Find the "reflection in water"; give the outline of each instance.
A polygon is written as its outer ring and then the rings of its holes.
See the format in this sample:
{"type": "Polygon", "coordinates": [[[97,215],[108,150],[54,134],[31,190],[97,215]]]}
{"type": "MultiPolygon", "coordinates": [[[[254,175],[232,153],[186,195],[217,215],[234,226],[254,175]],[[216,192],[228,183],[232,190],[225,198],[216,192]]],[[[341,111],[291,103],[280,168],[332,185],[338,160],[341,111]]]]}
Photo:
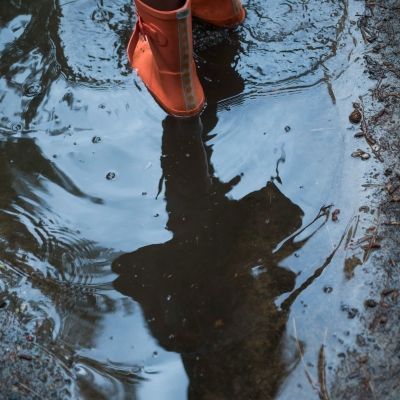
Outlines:
{"type": "Polygon", "coordinates": [[[169,216],[168,227],[174,238],[165,244],[147,246],[117,259],[112,268],[121,275],[114,283],[116,289],[132,297],[141,304],[153,335],[165,349],[181,353],[190,381],[191,398],[264,398],[267,393],[271,397],[276,391],[285,370],[281,357],[280,344],[286,321],[286,314],[275,309],[274,298],[294,288],[295,274],[279,266],[279,262],[288,255],[284,252],[273,253],[274,246],[301,226],[302,211],[279,191],[272,182],[260,190],[249,194],[239,201],[229,200],[226,194],[230,188],[208,174],[207,157],[198,131],[178,128],[181,123],[168,118],[164,123],[163,152],[162,164],[166,182],[166,197],[169,216]]]}
{"type": "MultiPolygon", "coordinates": [[[[42,197],[50,181],[61,187],[67,192],[79,197],[88,197],[81,192],[66,175],[45,157],[32,139],[25,139],[0,141],[0,261],[5,262],[17,270],[23,284],[23,276],[29,277],[32,287],[40,290],[41,295],[64,316],[63,326],[66,336],[71,329],[76,329],[75,323],[80,320],[80,331],[73,336],[76,343],[91,342],[95,339],[95,332],[105,310],[111,310],[114,306],[113,301],[105,296],[98,295],[90,290],[92,283],[108,265],[108,252],[91,241],[83,239],[76,232],[61,225],[58,220],[60,216],[43,212],[51,210],[42,197]]],[[[50,306],[43,301],[34,307],[36,317],[41,314],[40,309],[46,310],[50,306]]]]}
{"type": "MultiPolygon", "coordinates": [[[[140,245],[159,242],[163,236],[161,218],[153,219],[153,205],[138,193],[158,175],[150,166],[158,149],[157,134],[152,135],[154,117],[152,99],[132,90],[132,73],[128,73],[124,49],[133,21],[131,0],[96,1],[10,0],[0,3],[0,261],[12,266],[18,281],[13,284],[37,337],[57,339],[50,349],[58,359],[70,352],[88,373],[75,375],[84,398],[120,398],[133,397],[139,380],[149,377],[141,373],[129,375],[132,364],[140,366],[153,351],[153,343],[144,332],[142,340],[136,336],[143,324],[132,301],[110,290],[110,258],[125,245],[123,235],[115,233],[115,225],[131,225],[131,216],[148,215],[133,225],[140,228],[140,245]],[[120,179],[111,183],[103,179],[103,167],[116,163],[120,179]],[[133,170],[139,175],[147,164],[146,174],[128,189],[123,180],[133,170]],[[131,341],[117,338],[127,325],[137,333],[131,341]],[[90,147],[93,133],[104,139],[94,150],[90,147]],[[125,198],[133,198],[136,204],[125,208],[125,198]],[[150,343],[144,352],[137,351],[145,342],[150,343]],[[81,129],[82,121],[94,131],[81,129]],[[124,153],[123,163],[115,162],[124,153]],[[136,139],[124,141],[125,135],[136,139]]],[[[294,273],[282,268],[283,260],[306,243],[290,237],[276,252],[277,244],[301,226],[303,212],[278,190],[279,175],[264,187],[235,202],[229,198],[230,190],[241,180],[239,175],[227,184],[218,179],[211,163],[212,147],[207,143],[217,131],[228,131],[225,121],[218,125],[217,111],[236,102],[248,103],[236,109],[257,117],[249,100],[252,95],[313,85],[323,77],[327,67],[332,76],[344,66],[326,64],[334,55],[346,8],[344,1],[318,0],[285,3],[257,1],[247,1],[248,19],[235,33],[195,24],[196,56],[209,104],[200,121],[179,121],[169,118],[164,121],[162,166],[169,217],[167,227],[174,239],[164,244],[144,247],[115,261],[114,269],[122,275],[115,282],[116,289],[140,302],[152,334],[165,349],[180,352],[190,378],[191,398],[266,398],[276,392],[287,370],[281,349],[289,308],[296,297],[323,269],[330,259],[308,279],[295,281],[294,273]],[[277,296],[291,291],[280,298],[281,310],[275,306],[277,296]]],[[[265,156],[261,141],[249,142],[243,152],[259,159],[265,156]]],[[[332,150],[332,143],[323,148],[320,141],[318,152],[323,156],[332,150]]],[[[247,119],[235,129],[246,134],[247,119]]],[[[292,165],[299,165],[311,155],[307,152],[292,165]]],[[[222,156],[225,167],[231,161],[227,150],[222,156]]],[[[159,375],[168,380],[170,370],[167,366],[159,375]]],[[[325,113],[322,105],[311,116],[325,113]]],[[[271,148],[281,143],[271,136],[271,148]]],[[[318,207],[320,199],[317,195],[311,205],[318,207]]],[[[245,175],[255,181],[257,171],[245,175]]],[[[162,370],[160,358],[153,365],[162,370]]],[[[275,120],[270,129],[279,129],[275,120]]],[[[294,187],[294,177],[287,187],[294,187]]]]}
{"type": "MultiPolygon", "coordinates": [[[[240,175],[228,183],[222,183],[213,173],[210,161],[211,149],[203,144],[202,125],[200,119],[180,120],[169,117],[164,120],[161,162],[165,184],[166,205],[169,217],[167,227],[174,237],[166,243],[147,246],[120,257],[113,264],[113,270],[121,276],[113,283],[116,289],[140,303],[152,334],[166,350],[180,353],[190,381],[189,394],[190,399],[271,399],[277,391],[287,369],[282,358],[282,340],[287,318],[287,311],[279,310],[273,302],[277,297],[294,289],[296,274],[280,266],[280,262],[290,254],[293,248],[285,246],[278,252],[273,251],[279,243],[300,228],[303,214],[301,209],[284,196],[273,182],[237,201],[229,198],[228,193],[240,180],[240,175]]],[[[212,66],[201,75],[214,78],[204,82],[209,105],[203,116],[207,133],[216,121],[216,107],[221,95],[227,98],[240,93],[244,86],[239,74],[230,66],[239,47],[216,48],[223,54],[218,59],[224,61],[225,76],[212,76],[212,66]],[[215,90],[214,81],[220,82],[215,90]]]]}
{"type": "MultiPolygon", "coordinates": [[[[0,12],[2,23],[6,23],[11,33],[9,43],[4,43],[0,60],[0,74],[7,79],[8,87],[21,97],[21,103],[19,112],[22,124],[18,130],[22,128],[28,129],[30,124],[35,117],[39,106],[46,96],[51,85],[60,73],[54,55],[51,38],[54,34],[57,27],[55,23],[56,8],[52,0],[44,0],[36,3],[13,0],[1,3],[0,12]]],[[[0,128],[9,128],[5,122],[7,118],[1,118],[0,128]]],[[[10,104],[6,104],[3,113],[7,116],[10,104]]]]}
{"type": "MultiPolygon", "coordinates": [[[[1,87],[0,96],[0,266],[4,262],[13,269],[15,283],[23,288],[20,299],[26,312],[31,314],[25,328],[31,328],[36,337],[45,341],[55,337],[63,330],[65,337],[73,337],[77,345],[93,345],[103,314],[115,307],[114,301],[106,296],[94,293],[91,289],[96,280],[105,275],[104,270],[108,269],[109,249],[103,249],[91,240],[82,238],[76,226],[66,226],[65,216],[57,214],[53,208],[54,197],[49,201],[51,189],[57,188],[62,190],[64,195],[87,200],[93,204],[102,204],[99,198],[85,194],[57,164],[55,159],[48,159],[35,139],[26,134],[35,132],[35,124],[51,117],[37,111],[47,99],[51,86],[60,74],[59,64],[56,60],[53,46],[57,46],[58,30],[57,20],[58,2],[47,0],[36,2],[11,0],[0,4],[1,51],[0,64],[1,87]]],[[[62,346],[54,347],[55,357],[61,358],[66,351],[62,346]]],[[[9,281],[1,274],[1,283],[9,281]]]]}

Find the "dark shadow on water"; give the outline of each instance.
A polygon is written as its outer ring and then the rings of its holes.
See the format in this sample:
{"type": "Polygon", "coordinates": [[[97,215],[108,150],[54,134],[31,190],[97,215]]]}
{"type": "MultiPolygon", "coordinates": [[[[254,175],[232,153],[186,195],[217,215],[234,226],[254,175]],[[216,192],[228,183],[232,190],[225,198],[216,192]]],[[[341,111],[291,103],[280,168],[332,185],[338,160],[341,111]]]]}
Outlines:
{"type": "MultiPolygon", "coordinates": [[[[216,66],[206,61],[201,66],[201,76],[209,78],[203,82],[208,100],[208,106],[200,119],[178,120],[168,116],[163,123],[162,155],[161,162],[165,184],[166,207],[169,216],[167,227],[174,237],[166,243],[150,245],[119,257],[113,264],[113,271],[121,275],[114,282],[115,289],[139,302],[151,333],[166,350],[180,353],[189,379],[189,399],[268,399],[274,397],[288,369],[282,356],[282,345],[288,313],[277,308],[273,300],[295,288],[295,274],[280,266],[281,261],[293,252],[295,246],[284,246],[277,252],[273,251],[279,243],[301,227],[303,211],[282,193],[272,181],[239,200],[230,199],[227,194],[240,180],[240,175],[226,184],[214,176],[211,161],[212,148],[205,141],[217,122],[217,105],[219,101],[239,94],[244,89],[244,82],[232,66],[240,47],[222,45],[214,47],[220,64],[216,66]]],[[[216,59],[205,52],[202,56],[216,59]]]]}

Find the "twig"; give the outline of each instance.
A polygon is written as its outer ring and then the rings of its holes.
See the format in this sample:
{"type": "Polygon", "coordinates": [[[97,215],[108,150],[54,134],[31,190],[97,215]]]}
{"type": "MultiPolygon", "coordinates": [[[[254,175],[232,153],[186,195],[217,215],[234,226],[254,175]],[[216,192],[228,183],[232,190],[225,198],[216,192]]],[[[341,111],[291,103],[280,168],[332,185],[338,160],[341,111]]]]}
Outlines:
{"type": "Polygon", "coordinates": [[[400,226],[400,221],[390,221],[382,223],[385,225],[394,226],[400,226]]]}
{"type": "Polygon", "coordinates": [[[365,117],[364,110],[364,105],[362,97],[360,96],[359,98],[362,105],[360,111],[362,115],[361,128],[363,132],[367,142],[376,158],[381,162],[383,162],[384,161],[382,157],[379,153],[374,146],[375,144],[376,146],[376,141],[373,137],[369,132],[365,117]]]}
{"type": "Polygon", "coordinates": [[[293,318],[293,325],[295,338],[297,347],[300,354],[301,361],[303,365],[306,377],[312,388],[319,393],[320,392],[318,388],[314,383],[310,373],[304,360],[304,355],[302,349],[302,348],[298,339],[296,325],[295,318],[293,318]]]}
{"type": "Polygon", "coordinates": [[[36,396],[40,399],[41,398],[40,394],[39,394],[35,391],[29,387],[24,384],[20,382],[18,382],[17,385],[19,386],[23,389],[29,392],[30,393],[34,394],[36,396]]]}

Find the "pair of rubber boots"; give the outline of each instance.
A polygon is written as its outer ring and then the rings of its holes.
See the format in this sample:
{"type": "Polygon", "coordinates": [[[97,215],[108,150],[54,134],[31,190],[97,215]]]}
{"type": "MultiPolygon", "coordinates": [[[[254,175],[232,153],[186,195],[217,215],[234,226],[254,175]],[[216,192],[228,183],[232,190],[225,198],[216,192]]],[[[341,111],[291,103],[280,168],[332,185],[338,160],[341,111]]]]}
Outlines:
{"type": "Polygon", "coordinates": [[[198,114],[204,108],[205,98],[201,84],[198,78],[193,56],[192,29],[192,15],[214,25],[222,27],[232,27],[242,22],[246,15],[240,0],[186,0],[184,5],[179,9],[171,11],[161,11],[148,6],[141,0],[135,0],[138,18],[134,31],[129,42],[127,51],[129,61],[149,90],[164,110],[173,116],[188,117],[198,114]]]}

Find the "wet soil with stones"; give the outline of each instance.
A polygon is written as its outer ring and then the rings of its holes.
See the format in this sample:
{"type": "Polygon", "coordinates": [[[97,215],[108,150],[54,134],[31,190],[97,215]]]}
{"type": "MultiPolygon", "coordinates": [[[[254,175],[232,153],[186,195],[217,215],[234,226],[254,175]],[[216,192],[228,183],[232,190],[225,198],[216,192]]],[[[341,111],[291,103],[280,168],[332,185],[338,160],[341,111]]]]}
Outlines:
{"type": "Polygon", "coordinates": [[[383,166],[379,175],[372,178],[369,184],[374,187],[373,194],[373,204],[377,217],[366,243],[367,250],[373,252],[370,272],[374,277],[368,294],[369,298],[364,302],[363,319],[363,328],[358,334],[358,347],[345,355],[345,359],[338,370],[330,398],[341,399],[398,399],[400,392],[400,350],[399,346],[400,328],[400,146],[400,1],[396,0],[371,2],[366,1],[366,10],[358,22],[366,43],[366,53],[364,57],[366,65],[366,72],[374,83],[369,93],[360,97],[362,104],[363,123],[357,140],[366,142],[368,152],[373,153],[381,160],[383,166]]]}

